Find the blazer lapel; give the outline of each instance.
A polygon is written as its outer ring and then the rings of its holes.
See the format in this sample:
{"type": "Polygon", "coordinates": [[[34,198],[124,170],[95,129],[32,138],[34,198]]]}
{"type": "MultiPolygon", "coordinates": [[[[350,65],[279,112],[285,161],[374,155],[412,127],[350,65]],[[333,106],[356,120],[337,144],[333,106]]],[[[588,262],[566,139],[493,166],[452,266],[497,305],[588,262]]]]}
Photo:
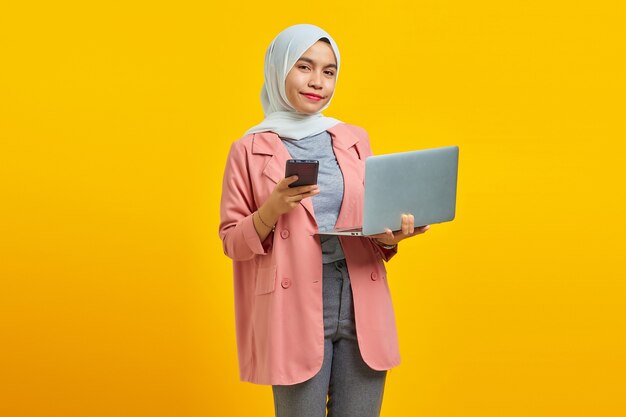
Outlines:
{"type": "Polygon", "coordinates": [[[362,203],[364,161],[361,161],[358,150],[350,150],[359,142],[359,138],[344,124],[338,124],[327,130],[331,135],[335,155],[343,175],[344,183],[344,191],[342,204],[337,218],[336,227],[359,227],[362,223],[362,216],[361,211],[358,205],[362,203]]]}

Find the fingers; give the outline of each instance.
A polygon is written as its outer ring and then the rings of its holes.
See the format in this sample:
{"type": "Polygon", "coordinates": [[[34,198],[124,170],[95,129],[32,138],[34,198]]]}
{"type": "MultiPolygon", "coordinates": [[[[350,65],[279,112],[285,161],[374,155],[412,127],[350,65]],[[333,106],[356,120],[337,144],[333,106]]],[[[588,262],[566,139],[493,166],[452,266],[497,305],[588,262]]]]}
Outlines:
{"type": "Polygon", "coordinates": [[[410,214],[402,214],[402,218],[401,229],[403,234],[406,235],[413,235],[416,231],[414,223],[414,217],[413,215],[409,213],[410,214]]]}
{"type": "Polygon", "coordinates": [[[292,196],[310,191],[318,188],[317,184],[307,185],[303,185],[295,187],[289,187],[289,185],[297,181],[299,176],[294,175],[292,176],[283,178],[278,185],[283,189],[288,190],[288,195],[292,196]]]}
{"type": "Polygon", "coordinates": [[[286,195],[289,201],[300,201],[305,198],[313,196],[319,194],[319,188],[315,184],[310,186],[304,186],[296,187],[287,191],[286,190],[286,195]]]}
{"type": "Polygon", "coordinates": [[[286,195],[285,200],[290,203],[297,203],[303,200],[303,199],[317,195],[320,192],[317,186],[306,186],[302,187],[298,187],[293,189],[295,190],[299,188],[303,188],[309,192],[303,192],[297,193],[293,192],[286,195]]]}
{"type": "Polygon", "coordinates": [[[430,225],[423,225],[425,226],[421,226],[414,229],[414,233],[415,235],[425,233],[428,229],[429,231],[430,225]]]}
{"type": "Polygon", "coordinates": [[[291,184],[297,181],[299,177],[296,175],[291,175],[293,176],[283,178],[280,182],[279,185],[282,189],[288,188],[290,184],[291,184]]]}
{"type": "Polygon", "coordinates": [[[276,186],[275,189],[281,191],[279,192],[284,192],[284,190],[291,190],[290,184],[294,183],[298,180],[298,176],[296,175],[292,175],[294,176],[286,177],[284,178],[279,181],[276,186]]]}
{"type": "Polygon", "coordinates": [[[290,187],[289,185],[297,181],[299,176],[294,175],[292,176],[283,178],[277,185],[276,189],[279,189],[281,194],[286,197],[286,201],[299,201],[307,197],[312,196],[319,193],[319,188],[317,184],[309,185],[305,185],[294,187],[290,187]]]}
{"type": "Polygon", "coordinates": [[[314,189],[309,192],[305,193],[297,194],[290,196],[291,201],[296,201],[298,202],[306,198],[311,197],[318,194],[319,190],[318,189],[314,189]]]}
{"type": "MultiPolygon", "coordinates": [[[[389,244],[396,243],[405,238],[417,235],[425,232],[430,229],[430,225],[423,225],[425,226],[413,227],[413,232],[406,233],[402,230],[394,233],[391,229],[387,228],[384,233],[377,234],[368,236],[371,238],[387,240],[383,242],[389,244]]],[[[414,223],[414,217],[411,215],[404,215],[407,217],[402,219],[405,226],[411,223],[414,223]]]]}
{"type": "Polygon", "coordinates": [[[319,187],[315,184],[313,185],[306,185],[302,186],[294,187],[289,190],[289,194],[291,195],[295,195],[310,192],[315,190],[319,191],[319,187]]]}
{"type": "Polygon", "coordinates": [[[411,215],[406,214],[402,214],[401,230],[404,235],[407,235],[413,233],[413,216],[411,215]]]}

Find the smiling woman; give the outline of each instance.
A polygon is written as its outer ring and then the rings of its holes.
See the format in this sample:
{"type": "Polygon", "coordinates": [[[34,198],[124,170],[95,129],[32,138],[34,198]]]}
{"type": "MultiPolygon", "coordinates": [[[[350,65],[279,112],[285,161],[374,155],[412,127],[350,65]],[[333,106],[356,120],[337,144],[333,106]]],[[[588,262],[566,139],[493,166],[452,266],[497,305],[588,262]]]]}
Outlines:
{"type": "Polygon", "coordinates": [[[413,216],[403,216],[401,232],[369,236],[322,236],[318,232],[336,227],[354,226],[362,222],[364,162],[372,153],[366,129],[323,115],[334,95],[340,64],[339,49],[328,33],[314,25],[302,24],[286,28],[270,43],[265,56],[265,82],[260,93],[265,119],[232,144],[227,160],[222,187],[220,236],[225,254],[233,259],[238,354],[241,380],[259,384],[272,384],[277,417],[324,417],[328,406],[329,415],[353,415],[363,417],[377,417],[380,413],[387,370],[397,366],[400,360],[394,313],[384,265],[397,253],[397,243],[403,239],[425,232],[427,228],[413,228],[413,216]],[[310,159],[319,161],[318,184],[289,187],[298,176],[284,177],[288,159],[310,159]]]}

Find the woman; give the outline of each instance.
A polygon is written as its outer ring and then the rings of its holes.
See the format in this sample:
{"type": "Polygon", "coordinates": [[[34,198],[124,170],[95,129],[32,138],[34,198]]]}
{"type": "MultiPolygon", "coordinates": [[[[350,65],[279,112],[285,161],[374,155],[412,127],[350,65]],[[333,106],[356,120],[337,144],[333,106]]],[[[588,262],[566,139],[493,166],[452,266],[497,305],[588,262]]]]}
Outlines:
{"type": "Polygon", "coordinates": [[[321,236],[317,231],[362,224],[364,161],[372,153],[365,129],[320,114],[329,105],[335,89],[340,63],[339,49],[330,35],[315,25],[299,24],[283,29],[267,48],[265,59],[265,82],[260,96],[266,118],[231,145],[224,173],[219,233],[225,254],[233,260],[238,356],[241,381],[272,385],[276,416],[313,417],[332,416],[379,416],[387,370],[400,363],[394,314],[384,263],[397,253],[398,241],[426,232],[429,226],[415,228],[411,214],[402,215],[402,230],[367,237],[321,236]],[[318,159],[319,165],[318,185],[289,187],[298,177],[283,177],[287,159],[318,159]]]}

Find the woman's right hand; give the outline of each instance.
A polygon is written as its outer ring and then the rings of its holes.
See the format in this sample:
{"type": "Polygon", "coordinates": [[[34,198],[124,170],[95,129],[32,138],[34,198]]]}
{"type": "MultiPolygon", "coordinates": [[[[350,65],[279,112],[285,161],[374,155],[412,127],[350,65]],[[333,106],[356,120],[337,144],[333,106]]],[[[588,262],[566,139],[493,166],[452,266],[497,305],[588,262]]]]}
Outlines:
{"type": "Polygon", "coordinates": [[[262,242],[266,239],[281,215],[292,210],[305,198],[315,195],[319,193],[319,189],[317,185],[300,186],[291,188],[288,185],[298,180],[297,174],[293,176],[284,178],[278,182],[274,189],[268,198],[257,211],[257,216],[253,216],[258,220],[253,220],[257,232],[262,242]]]}
{"type": "Polygon", "coordinates": [[[272,211],[277,217],[292,210],[305,198],[319,194],[319,187],[316,185],[306,185],[290,188],[289,185],[298,180],[297,174],[283,179],[277,183],[277,184],[264,205],[267,205],[268,209],[272,211]]]}

